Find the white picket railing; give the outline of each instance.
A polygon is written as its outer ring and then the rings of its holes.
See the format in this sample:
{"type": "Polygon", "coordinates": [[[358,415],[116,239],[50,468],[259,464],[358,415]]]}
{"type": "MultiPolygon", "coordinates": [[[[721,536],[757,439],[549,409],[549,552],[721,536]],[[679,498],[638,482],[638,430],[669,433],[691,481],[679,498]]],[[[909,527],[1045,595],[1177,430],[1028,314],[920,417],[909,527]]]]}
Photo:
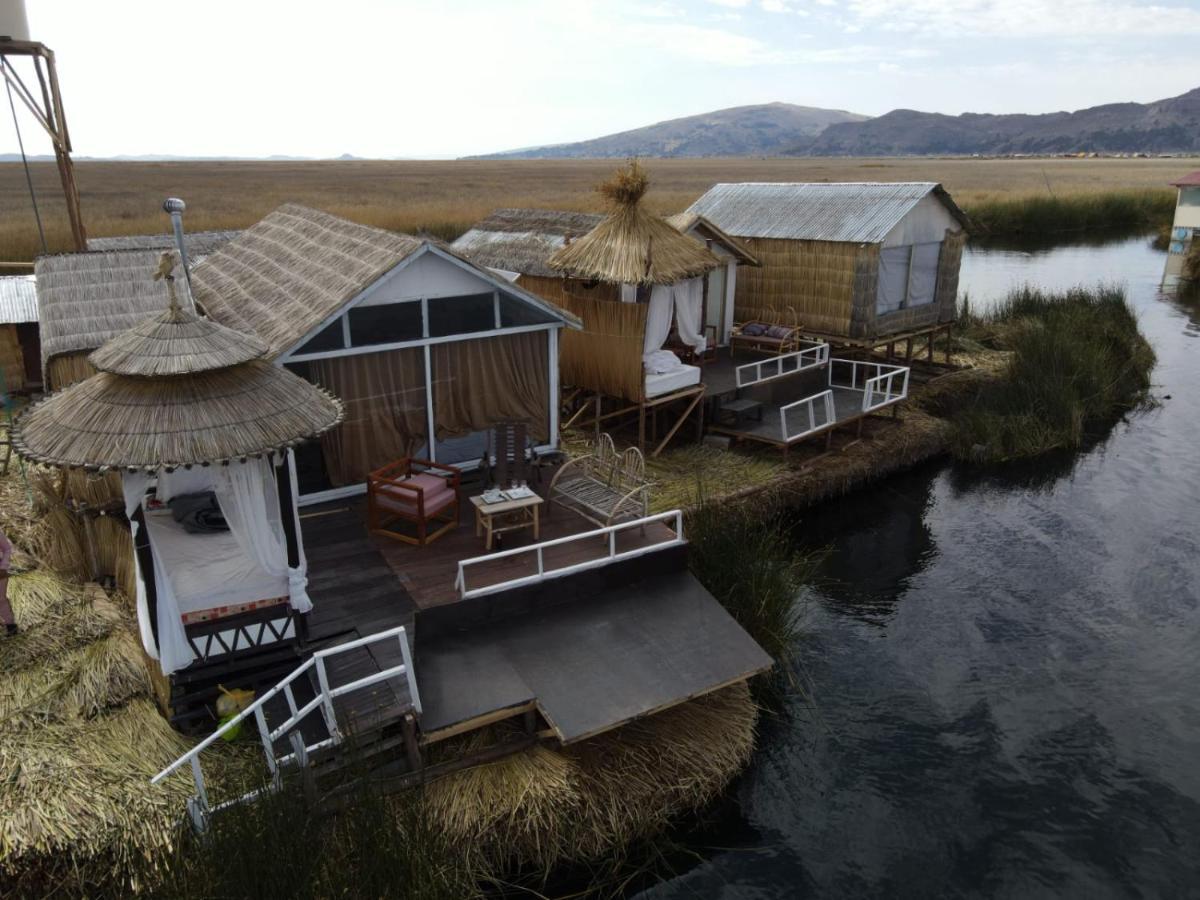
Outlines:
{"type": "Polygon", "coordinates": [[[814,433],[833,424],[836,418],[832,389],[821,392],[786,405],[780,408],[781,435],[786,444],[814,433]],[[793,431],[789,425],[789,414],[798,419],[803,428],[793,431]]]}
{"type": "Polygon", "coordinates": [[[801,342],[807,344],[804,349],[790,353],[769,357],[739,366],[735,369],[735,383],[738,388],[742,388],[820,367],[829,361],[830,349],[829,344],[822,342],[801,342]]]}
{"type": "Polygon", "coordinates": [[[153,777],[150,783],[156,785],[186,764],[190,765],[196,793],[188,802],[188,811],[194,826],[203,831],[212,812],[256,799],[266,790],[277,790],[281,784],[281,769],[292,764],[306,765],[309,754],[342,742],[344,737],[338,725],[333,700],[395,677],[405,676],[413,709],[420,714],[421,705],[405,628],[401,626],[316,652],[269,690],[206,738],[153,777]],[[271,779],[268,788],[252,791],[213,807],[209,803],[200,757],[203,751],[251,716],[255,719],[271,779]],[[326,659],[373,644],[398,639],[402,663],[342,685],[330,685],[326,659]],[[320,708],[329,737],[309,745],[305,744],[298,727],[305,718],[320,708]],[[303,706],[298,706],[292,686],[293,682],[315,668],[318,686],[315,697],[303,706]],[[283,723],[272,729],[267,724],[263,706],[282,693],[290,714],[283,723]],[[286,735],[293,752],[276,756],[275,743],[286,735]]]}
{"type": "Polygon", "coordinates": [[[862,413],[869,413],[904,399],[908,396],[909,377],[910,371],[909,367],[873,362],[835,358],[831,362],[829,373],[830,386],[863,392],[862,413]],[[847,368],[849,371],[848,384],[838,380],[840,374],[844,382],[847,368]]]}
{"type": "Polygon", "coordinates": [[[459,561],[455,586],[464,600],[600,567],[684,543],[682,511],[673,510],[565,537],[487,555],[459,561]],[[533,553],[536,559],[537,573],[472,589],[467,588],[467,569],[492,563],[499,560],[533,553]],[[606,553],[598,558],[547,570],[544,552],[547,549],[606,537],[607,541],[606,553]],[[645,546],[617,552],[616,535],[621,532],[655,523],[673,521],[674,537],[645,546]]]}

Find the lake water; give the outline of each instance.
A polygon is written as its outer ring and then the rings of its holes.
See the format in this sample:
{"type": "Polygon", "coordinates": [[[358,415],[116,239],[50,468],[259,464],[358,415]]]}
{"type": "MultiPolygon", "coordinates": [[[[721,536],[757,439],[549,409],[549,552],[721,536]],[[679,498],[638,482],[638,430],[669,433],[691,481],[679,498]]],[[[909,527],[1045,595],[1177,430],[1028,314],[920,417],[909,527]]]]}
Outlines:
{"type": "Polygon", "coordinates": [[[648,898],[871,897],[1200,897],[1200,339],[1200,307],[1157,295],[1164,257],[1141,238],[1096,246],[1069,246],[1034,253],[973,249],[963,261],[962,287],[978,305],[1025,281],[1049,288],[1108,281],[1124,283],[1160,359],[1154,377],[1162,407],[1119,424],[1104,443],[1073,459],[1014,472],[971,473],[950,465],[932,465],[806,513],[797,538],[807,547],[832,546],[820,586],[803,598],[807,635],[799,656],[812,698],[794,700],[785,715],[765,723],[756,760],[734,790],[734,811],[698,851],[705,859],[643,895],[648,898]]]}

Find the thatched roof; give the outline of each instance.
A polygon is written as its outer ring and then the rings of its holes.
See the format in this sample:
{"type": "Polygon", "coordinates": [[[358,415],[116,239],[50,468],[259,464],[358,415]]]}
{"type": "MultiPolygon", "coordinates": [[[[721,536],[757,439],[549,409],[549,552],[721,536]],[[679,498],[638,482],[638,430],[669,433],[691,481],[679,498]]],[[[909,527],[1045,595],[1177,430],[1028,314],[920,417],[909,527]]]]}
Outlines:
{"type": "Polygon", "coordinates": [[[152,280],[161,254],[156,249],[62,254],[40,257],[35,263],[43,369],[53,357],[70,353],[89,352],[166,307],[168,299],[165,283],[152,280]]]}
{"type": "Polygon", "coordinates": [[[547,266],[548,258],[566,243],[566,239],[580,237],[592,230],[604,219],[598,214],[549,210],[508,208],[497,210],[476,224],[453,243],[453,249],[480,265],[540,277],[560,277],[560,273],[547,266]]]}
{"type": "Polygon", "coordinates": [[[102,372],[53,395],[27,410],[15,423],[14,447],[26,459],[65,468],[150,470],[200,464],[223,463],[277,451],[329,430],[341,420],[343,406],[336,398],[287,371],[260,359],[234,367],[192,375],[156,379],[128,377],[102,372]]]}
{"type": "Polygon", "coordinates": [[[715,185],[688,208],[688,212],[701,215],[725,231],[737,237],[860,243],[879,243],[927,196],[934,195],[963,228],[967,228],[968,220],[939,183],[724,183],[715,185]]]}
{"type": "Polygon", "coordinates": [[[173,305],[166,311],[141,323],[110,341],[89,356],[90,363],[98,370],[114,374],[145,377],[190,374],[226,368],[266,356],[267,346],[257,338],[234,331],[208,319],[202,319],[173,305]]]}
{"type": "Polygon", "coordinates": [[[100,372],[46,398],[23,413],[15,423],[12,438],[15,449],[23,458],[64,468],[149,470],[227,462],[281,450],[334,427],[343,418],[342,402],[305,380],[260,358],[267,351],[263,342],[199,318],[194,312],[179,308],[172,289],[169,309],[112,340],[89,358],[100,372]]]}
{"type": "Polygon", "coordinates": [[[413,237],[366,226],[295,204],[285,204],[249,228],[192,269],[192,286],[195,299],[212,318],[236,330],[256,335],[267,344],[272,357],[285,351],[390,269],[422,247],[424,242],[413,237]]]}
{"type": "Polygon", "coordinates": [[[612,210],[598,225],[585,235],[556,251],[547,261],[549,268],[562,275],[601,282],[625,284],[669,284],[688,278],[700,276],[722,264],[706,247],[642,208],[641,200],[649,183],[638,164],[632,163],[598,188],[611,202],[612,210]]]}
{"type": "MultiPolygon", "coordinates": [[[[107,237],[89,238],[87,242],[87,250],[94,251],[145,249],[175,249],[176,244],[173,232],[147,235],[128,235],[107,237]]],[[[189,262],[193,264],[239,234],[238,230],[212,230],[208,231],[185,232],[185,244],[189,257],[189,262]]]]}

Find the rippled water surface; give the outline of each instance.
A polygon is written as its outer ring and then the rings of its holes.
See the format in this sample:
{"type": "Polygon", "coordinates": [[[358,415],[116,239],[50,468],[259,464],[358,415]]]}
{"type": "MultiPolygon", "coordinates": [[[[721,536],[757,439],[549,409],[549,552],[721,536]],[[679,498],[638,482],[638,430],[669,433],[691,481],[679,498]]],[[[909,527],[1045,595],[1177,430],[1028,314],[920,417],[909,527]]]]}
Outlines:
{"type": "Polygon", "coordinates": [[[1159,357],[1155,380],[1162,407],[1118,425],[1105,442],[1066,464],[1041,464],[1027,471],[969,474],[948,465],[930,466],[805,514],[798,538],[807,546],[832,545],[821,587],[803,599],[808,635],[801,654],[815,703],[794,702],[787,716],[765,726],[757,761],[735,791],[740,815],[703,849],[704,860],[646,897],[1200,897],[1200,340],[1200,307],[1157,295],[1164,257],[1137,240],[1036,252],[973,250],[964,261],[962,287],[978,305],[1025,281],[1052,289],[1100,280],[1124,282],[1159,357]]]}

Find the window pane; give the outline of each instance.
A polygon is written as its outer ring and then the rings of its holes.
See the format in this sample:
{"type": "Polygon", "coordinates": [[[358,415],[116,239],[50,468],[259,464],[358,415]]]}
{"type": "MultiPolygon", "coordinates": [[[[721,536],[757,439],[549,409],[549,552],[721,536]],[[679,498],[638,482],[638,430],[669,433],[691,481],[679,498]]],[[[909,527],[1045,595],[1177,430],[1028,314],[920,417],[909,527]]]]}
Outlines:
{"type": "Polygon", "coordinates": [[[348,312],[351,344],[357,346],[418,340],[422,337],[421,311],[419,302],[408,302],[354,307],[348,312]]]}
{"type": "Polygon", "coordinates": [[[539,309],[527,303],[502,294],[500,299],[501,309],[501,323],[503,327],[518,327],[522,326],[549,323],[554,321],[553,317],[539,309]]]}
{"type": "Polygon", "coordinates": [[[322,330],[297,350],[297,354],[313,353],[339,349],[344,347],[341,318],[339,318],[322,330]]]}
{"type": "Polygon", "coordinates": [[[493,293],[455,297],[435,298],[428,300],[430,323],[430,337],[476,332],[491,331],[495,329],[495,318],[493,293]]]}

